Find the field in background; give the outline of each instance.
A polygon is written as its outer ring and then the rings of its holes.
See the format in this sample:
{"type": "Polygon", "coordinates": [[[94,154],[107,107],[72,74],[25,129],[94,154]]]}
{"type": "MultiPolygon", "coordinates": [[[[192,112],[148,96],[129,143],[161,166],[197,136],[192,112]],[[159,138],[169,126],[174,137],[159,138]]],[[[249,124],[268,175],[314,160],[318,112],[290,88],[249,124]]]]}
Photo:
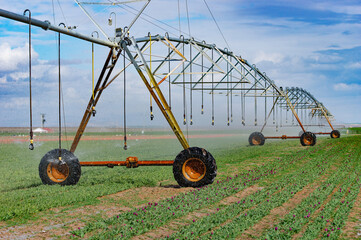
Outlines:
{"type": "MultiPolygon", "coordinates": [[[[275,239],[282,235],[312,234],[318,238],[326,237],[328,233],[334,240],[341,236],[351,239],[357,234],[355,229],[360,211],[359,183],[361,152],[361,138],[357,136],[334,139],[327,137],[318,137],[317,146],[309,148],[301,147],[298,140],[277,141],[267,140],[263,147],[249,147],[247,140],[249,135],[230,131],[211,138],[190,138],[191,145],[205,147],[217,159],[218,171],[216,182],[208,187],[197,190],[177,187],[170,167],[140,167],[136,169],[96,167],[83,167],[79,183],[75,186],[43,186],[38,175],[38,165],[41,158],[47,151],[57,147],[57,141],[37,142],[34,152],[27,150],[28,142],[20,142],[1,144],[0,167],[0,238],[58,237],[62,238],[77,237],[113,238],[122,236],[126,238],[136,236],[142,239],[179,238],[183,236],[218,239],[233,238],[245,239],[253,237],[275,239]],[[298,218],[292,219],[293,214],[298,218]]],[[[165,159],[173,159],[181,150],[180,144],[174,139],[134,139],[129,142],[129,151],[122,150],[122,141],[114,140],[81,141],[75,154],[82,161],[111,160],[123,160],[128,156],[137,156],[142,160],[165,159]]],[[[161,131],[155,131],[148,136],[157,136],[167,134],[161,131]]],[[[112,133],[92,134],[98,136],[108,136],[112,133]]],[[[132,135],[143,135],[135,130],[132,135]]]]}
{"type": "Polygon", "coordinates": [[[361,134],[361,127],[354,127],[352,128],[348,128],[350,134],[361,134]]]}

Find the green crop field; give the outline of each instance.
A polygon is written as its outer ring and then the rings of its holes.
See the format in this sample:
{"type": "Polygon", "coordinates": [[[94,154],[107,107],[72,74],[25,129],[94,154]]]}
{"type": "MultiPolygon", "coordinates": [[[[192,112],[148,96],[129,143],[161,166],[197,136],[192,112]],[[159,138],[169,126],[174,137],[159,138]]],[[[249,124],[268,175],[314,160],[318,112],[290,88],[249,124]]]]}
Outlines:
{"type": "MultiPolygon", "coordinates": [[[[135,237],[139,239],[296,239],[353,239],[357,237],[361,204],[360,182],[361,166],[361,137],[357,135],[332,139],[328,137],[318,137],[315,147],[302,147],[298,140],[276,141],[267,140],[265,146],[249,147],[247,140],[248,135],[237,134],[230,136],[191,139],[191,145],[205,147],[217,159],[218,173],[215,183],[199,189],[187,188],[178,188],[173,178],[172,167],[140,167],[135,169],[96,167],[82,167],[82,174],[77,186],[47,186],[42,184],[38,174],[38,165],[41,158],[46,152],[57,147],[57,141],[38,142],[34,151],[27,150],[27,142],[18,142],[1,144],[0,165],[0,238],[54,238],[129,239],[135,237]]],[[[122,141],[82,141],[75,153],[80,161],[113,160],[123,160],[128,156],[138,156],[140,160],[173,159],[182,150],[176,139],[160,139],[146,140],[130,140],[128,151],[122,150],[122,141]]]]}
{"type": "Polygon", "coordinates": [[[361,134],[361,128],[359,127],[354,127],[352,128],[348,128],[350,134],[361,134]]]}

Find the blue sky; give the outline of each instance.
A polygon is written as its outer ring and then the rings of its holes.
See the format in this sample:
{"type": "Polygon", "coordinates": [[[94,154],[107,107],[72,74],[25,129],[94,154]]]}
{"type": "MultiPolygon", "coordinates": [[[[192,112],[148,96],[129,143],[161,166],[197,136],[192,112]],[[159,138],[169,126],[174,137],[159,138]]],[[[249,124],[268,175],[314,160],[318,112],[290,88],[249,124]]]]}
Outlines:
{"type": "MultiPolygon", "coordinates": [[[[254,1],[216,0],[207,1],[233,52],[255,64],[280,86],[301,87],[307,89],[329,109],[338,123],[361,123],[361,1],[288,1],[284,0],[268,1],[254,1]]],[[[27,25],[0,18],[0,105],[0,126],[28,126],[27,49],[27,25]]],[[[62,40],[62,58],[65,102],[68,124],[74,126],[78,124],[90,95],[91,58],[90,43],[64,36],[62,40]]],[[[57,74],[55,33],[33,28],[34,120],[40,122],[40,113],[46,112],[48,125],[55,126],[57,122],[56,108],[57,74]]],[[[165,28],[172,34],[178,34],[178,16],[177,1],[153,0],[144,13],[170,24],[173,28],[157,23],[162,29],[140,19],[131,31],[131,35],[138,37],[145,36],[149,32],[163,34],[165,28]]],[[[192,36],[210,43],[214,43],[222,48],[226,46],[203,2],[204,1],[188,1],[192,36]]],[[[121,97],[116,94],[123,90],[119,80],[106,94],[98,106],[100,114],[91,124],[99,126],[121,126],[121,97]]],[[[140,97],[146,93],[138,78],[131,87],[129,116],[133,125],[140,126],[152,124],[165,124],[162,119],[149,124],[149,99],[140,97]]],[[[89,35],[96,29],[72,0],[60,1],[64,15],[55,0],[55,23],[63,22],[78,26],[77,31],[89,35]]],[[[1,0],[0,8],[21,14],[25,8],[31,9],[34,18],[53,21],[52,1],[20,1],[16,0],[11,2],[1,0]]],[[[108,8],[89,9],[109,35],[114,28],[106,24],[111,10],[117,13],[117,26],[129,25],[131,15],[121,9],[108,8]]],[[[106,47],[96,46],[96,69],[100,69],[108,51],[106,47]]],[[[181,0],[181,27],[183,32],[188,32],[185,8],[185,1],[181,0]]],[[[182,118],[180,111],[175,110],[176,117],[182,118]]],[[[136,73],[129,72],[130,76],[136,79],[136,73]]]]}

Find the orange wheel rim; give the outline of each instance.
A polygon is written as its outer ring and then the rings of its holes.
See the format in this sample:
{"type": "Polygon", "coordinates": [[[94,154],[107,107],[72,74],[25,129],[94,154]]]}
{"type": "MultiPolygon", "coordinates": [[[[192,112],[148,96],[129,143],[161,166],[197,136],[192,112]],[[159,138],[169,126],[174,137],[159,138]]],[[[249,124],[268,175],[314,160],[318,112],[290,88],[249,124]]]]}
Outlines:
{"type": "Polygon", "coordinates": [[[332,133],[333,138],[338,138],[338,134],[334,132],[335,133],[332,133]]]}
{"type": "Polygon", "coordinates": [[[190,158],[183,164],[182,171],[183,175],[186,179],[190,181],[195,182],[199,181],[204,178],[206,171],[206,167],[205,165],[200,159],[196,158],[190,158]]]}
{"type": "Polygon", "coordinates": [[[59,183],[65,181],[69,175],[69,168],[67,164],[63,164],[61,165],[53,163],[49,163],[47,167],[47,174],[50,179],[54,182],[58,182],[59,183]]]}
{"type": "Polygon", "coordinates": [[[313,139],[312,136],[308,135],[304,137],[304,143],[307,145],[311,145],[313,143],[313,139]]]}
{"type": "Polygon", "coordinates": [[[255,136],[255,137],[252,138],[252,143],[255,145],[260,145],[261,141],[260,137],[255,136]]]}

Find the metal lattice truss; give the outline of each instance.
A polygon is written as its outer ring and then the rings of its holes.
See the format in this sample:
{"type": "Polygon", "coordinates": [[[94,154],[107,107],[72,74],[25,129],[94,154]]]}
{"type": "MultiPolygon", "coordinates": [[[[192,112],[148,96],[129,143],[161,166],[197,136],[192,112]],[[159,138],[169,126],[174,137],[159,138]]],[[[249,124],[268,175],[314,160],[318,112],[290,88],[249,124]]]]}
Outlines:
{"type": "MultiPolygon", "coordinates": [[[[268,77],[265,73],[260,71],[255,65],[251,65],[248,61],[237,55],[227,49],[220,49],[216,45],[198,41],[184,37],[176,38],[167,36],[151,35],[141,38],[132,38],[130,41],[133,48],[132,54],[138,66],[137,70],[148,74],[149,78],[154,78],[154,84],[148,83],[154,87],[161,87],[166,83],[180,86],[190,91],[190,96],[193,91],[200,91],[211,95],[220,94],[226,95],[228,100],[232,101],[232,96],[241,96],[243,105],[246,97],[253,97],[255,102],[255,112],[257,112],[257,97],[265,98],[265,114],[267,111],[267,98],[272,97],[271,101],[273,105],[271,112],[277,107],[284,108],[291,110],[296,119],[300,122],[297,116],[298,109],[308,109],[312,110],[312,116],[331,116],[328,110],[308,92],[299,88],[288,88],[284,91],[276,86],[275,82],[268,77]]],[[[244,113],[242,113],[242,123],[244,123],[244,113]]],[[[255,125],[257,125],[257,115],[255,118],[255,125]]]]}
{"type": "MultiPolygon", "coordinates": [[[[300,110],[304,109],[309,110],[313,118],[315,116],[320,117],[324,117],[333,118],[333,115],[329,112],[330,111],[310,93],[306,90],[301,88],[295,87],[297,88],[291,87],[293,88],[286,88],[285,91],[291,103],[296,110],[300,110]]],[[[280,99],[278,104],[279,106],[288,110],[289,108],[288,104],[284,98],[280,99]]]]}
{"type": "Polygon", "coordinates": [[[284,95],[271,79],[268,78],[265,73],[261,73],[254,65],[251,65],[245,60],[226,49],[221,49],[214,45],[209,44],[192,39],[178,38],[157,35],[134,39],[132,41],[137,54],[141,51],[144,57],[144,63],[140,58],[139,63],[142,70],[145,70],[144,66],[147,64],[159,85],[166,81],[178,85],[184,85],[187,89],[205,91],[211,94],[242,95],[249,97],[253,96],[268,97],[279,97],[284,95]],[[140,49],[138,44],[143,46],[140,49]],[[166,46],[167,51],[164,50],[166,46]]]}

